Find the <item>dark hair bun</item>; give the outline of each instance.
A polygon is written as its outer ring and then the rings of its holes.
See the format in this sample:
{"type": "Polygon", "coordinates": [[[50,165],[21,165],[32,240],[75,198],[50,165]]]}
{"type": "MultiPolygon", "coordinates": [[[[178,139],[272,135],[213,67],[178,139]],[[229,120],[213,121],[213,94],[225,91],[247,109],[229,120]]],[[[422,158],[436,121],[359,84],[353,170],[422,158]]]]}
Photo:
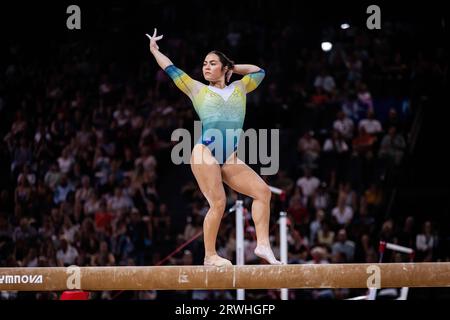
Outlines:
{"type": "Polygon", "coordinates": [[[216,50],[214,50],[209,53],[211,54],[216,54],[219,58],[220,62],[222,63],[223,67],[227,67],[230,69],[232,69],[234,66],[234,61],[228,58],[225,54],[220,51],[216,50]]]}

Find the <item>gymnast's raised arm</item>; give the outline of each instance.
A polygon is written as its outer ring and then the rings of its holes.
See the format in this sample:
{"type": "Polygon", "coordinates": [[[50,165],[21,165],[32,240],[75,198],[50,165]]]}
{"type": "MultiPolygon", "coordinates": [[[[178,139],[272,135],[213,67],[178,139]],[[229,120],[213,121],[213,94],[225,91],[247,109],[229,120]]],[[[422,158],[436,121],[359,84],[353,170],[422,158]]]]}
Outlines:
{"type": "MultiPolygon", "coordinates": [[[[248,93],[256,89],[262,81],[265,76],[265,71],[261,68],[257,66],[249,64],[237,64],[233,66],[232,72],[241,75],[245,76],[239,81],[243,86],[245,88],[245,92],[248,93]]],[[[227,76],[229,80],[231,76],[230,72],[227,76]]]]}
{"type": "Polygon", "coordinates": [[[150,39],[150,43],[149,45],[150,51],[154,57],[159,66],[164,70],[169,66],[173,64],[171,60],[169,58],[159,51],[159,46],[157,45],[157,41],[163,38],[163,35],[157,36],[157,30],[155,27],[153,36],[151,36],[147,34],[145,35],[150,39]]]}
{"type": "Polygon", "coordinates": [[[157,36],[157,29],[155,28],[153,36],[146,34],[150,41],[150,51],[154,57],[159,66],[165,71],[179,89],[193,100],[195,96],[201,87],[204,86],[202,83],[191,78],[183,71],[175,66],[170,59],[159,51],[159,47],[157,44],[158,40],[162,39],[163,35],[157,36]]]}

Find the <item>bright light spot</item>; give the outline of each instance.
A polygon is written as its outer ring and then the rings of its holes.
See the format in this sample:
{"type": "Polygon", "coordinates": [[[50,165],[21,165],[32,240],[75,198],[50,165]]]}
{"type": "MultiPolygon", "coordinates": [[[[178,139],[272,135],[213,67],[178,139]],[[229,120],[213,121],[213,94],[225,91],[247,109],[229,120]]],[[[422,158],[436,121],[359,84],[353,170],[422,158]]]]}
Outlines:
{"type": "Polygon", "coordinates": [[[341,29],[345,30],[351,27],[350,26],[348,23],[344,23],[342,24],[341,25],[341,29]]]}
{"type": "Polygon", "coordinates": [[[322,50],[326,52],[330,51],[332,48],[332,44],[329,42],[322,42],[321,45],[322,50]]]}

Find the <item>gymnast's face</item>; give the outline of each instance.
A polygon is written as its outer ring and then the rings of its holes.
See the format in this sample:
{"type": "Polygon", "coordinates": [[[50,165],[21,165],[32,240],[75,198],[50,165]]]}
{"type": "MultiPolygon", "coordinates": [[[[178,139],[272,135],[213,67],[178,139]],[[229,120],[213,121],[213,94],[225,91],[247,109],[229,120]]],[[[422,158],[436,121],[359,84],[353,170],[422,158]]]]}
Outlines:
{"type": "Polygon", "coordinates": [[[227,67],[223,68],[222,69],[223,65],[220,61],[219,57],[215,54],[208,54],[205,59],[203,63],[203,68],[202,68],[204,79],[210,82],[215,82],[219,81],[224,77],[227,70],[227,67]]]}

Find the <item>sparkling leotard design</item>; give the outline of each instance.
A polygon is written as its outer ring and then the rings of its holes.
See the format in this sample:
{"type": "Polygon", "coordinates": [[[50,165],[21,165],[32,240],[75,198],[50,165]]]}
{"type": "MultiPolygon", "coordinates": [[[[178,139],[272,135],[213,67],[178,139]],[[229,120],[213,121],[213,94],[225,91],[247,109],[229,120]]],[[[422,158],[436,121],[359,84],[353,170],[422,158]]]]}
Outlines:
{"type": "Polygon", "coordinates": [[[239,133],[233,136],[232,132],[238,132],[242,129],[245,116],[246,104],[246,94],[256,89],[263,79],[265,75],[265,71],[261,69],[257,72],[251,73],[244,76],[241,80],[235,81],[224,89],[212,88],[202,83],[191,78],[184,72],[173,65],[166,67],[165,71],[174,82],[177,87],[190,98],[202,124],[202,134],[197,143],[201,143],[207,146],[220,164],[223,164],[228,157],[237,149],[239,142],[239,133]],[[227,139],[227,129],[228,135],[232,139],[227,139]],[[222,144],[216,139],[222,139],[222,144]]]}

